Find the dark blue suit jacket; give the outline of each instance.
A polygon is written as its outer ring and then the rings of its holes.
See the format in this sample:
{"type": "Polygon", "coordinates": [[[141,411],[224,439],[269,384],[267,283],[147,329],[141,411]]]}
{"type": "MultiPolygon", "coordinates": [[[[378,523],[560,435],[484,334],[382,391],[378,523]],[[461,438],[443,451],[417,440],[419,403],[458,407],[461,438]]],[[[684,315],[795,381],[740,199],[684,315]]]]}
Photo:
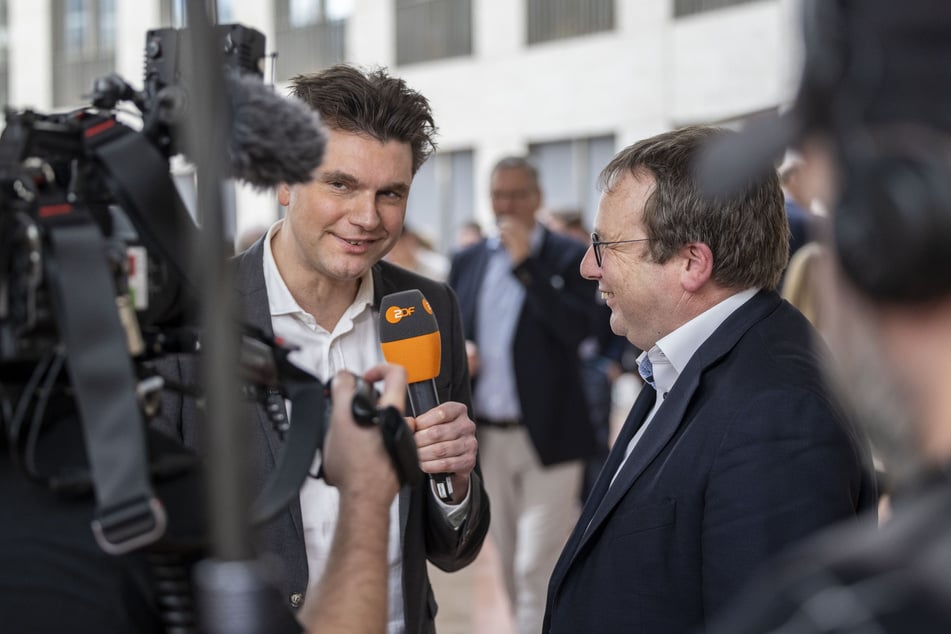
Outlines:
{"type": "MultiPolygon", "coordinates": [[[[813,339],[817,334],[802,315],[773,292],[761,292],[732,314],[694,354],[604,498],[590,498],[550,580],[544,632],[677,633],[698,628],[737,593],[755,567],[787,546],[825,526],[874,507],[877,499],[868,447],[827,392],[813,339]]],[[[628,419],[642,420],[651,407],[640,398],[628,419]]],[[[618,444],[611,452],[624,452],[618,444]]]]}
{"type": "MultiPolygon", "coordinates": [[[[579,241],[545,230],[540,251],[527,259],[513,270],[525,288],[525,300],[518,321],[512,351],[518,394],[525,424],[542,463],[548,465],[592,456],[596,451],[595,435],[581,383],[578,347],[582,340],[591,334],[596,316],[596,284],[581,277],[579,269],[586,247],[579,241]]],[[[459,299],[466,339],[475,341],[478,298],[490,252],[484,240],[454,256],[449,281],[459,299]]]]}

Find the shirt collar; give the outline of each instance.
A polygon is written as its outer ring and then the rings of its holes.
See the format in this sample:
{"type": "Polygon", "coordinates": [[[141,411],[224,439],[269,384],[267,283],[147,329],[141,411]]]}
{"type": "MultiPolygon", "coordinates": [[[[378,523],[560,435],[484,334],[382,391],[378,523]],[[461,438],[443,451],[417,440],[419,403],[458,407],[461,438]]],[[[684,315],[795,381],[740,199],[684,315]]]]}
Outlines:
{"type": "Polygon", "coordinates": [[[638,363],[646,355],[653,365],[653,372],[658,394],[665,394],[671,390],[680,374],[692,357],[700,347],[730,315],[757,294],[758,289],[753,288],[741,291],[729,297],[695,317],[659,340],[655,345],[638,357],[638,363]]]}
{"type": "Polygon", "coordinates": [[[273,316],[289,314],[295,314],[304,312],[293,297],[280,274],[273,256],[271,244],[272,238],[280,229],[283,223],[282,218],[271,225],[266,234],[264,241],[263,267],[270,314],[273,316]]]}

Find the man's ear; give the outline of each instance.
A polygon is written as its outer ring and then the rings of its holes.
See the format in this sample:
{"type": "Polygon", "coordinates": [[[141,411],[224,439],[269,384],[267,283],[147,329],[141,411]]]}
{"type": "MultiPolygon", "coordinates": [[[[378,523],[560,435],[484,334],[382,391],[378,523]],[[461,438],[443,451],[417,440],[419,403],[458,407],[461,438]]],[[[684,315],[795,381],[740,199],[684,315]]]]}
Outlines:
{"type": "Polygon", "coordinates": [[[280,183],[277,188],[277,197],[278,201],[281,206],[288,206],[290,201],[290,186],[285,183],[280,183]]]}
{"type": "Polygon", "coordinates": [[[702,242],[692,242],[681,247],[679,254],[682,260],[681,279],[681,285],[687,292],[696,292],[702,288],[707,281],[711,278],[714,264],[712,252],[708,245],[702,242]]]}

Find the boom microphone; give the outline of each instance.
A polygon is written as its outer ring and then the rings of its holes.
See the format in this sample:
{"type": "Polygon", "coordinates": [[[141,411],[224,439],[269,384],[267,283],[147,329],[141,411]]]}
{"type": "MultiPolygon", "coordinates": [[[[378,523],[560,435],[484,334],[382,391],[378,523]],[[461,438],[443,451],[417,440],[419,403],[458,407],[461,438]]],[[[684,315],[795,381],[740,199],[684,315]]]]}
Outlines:
{"type": "MultiPolygon", "coordinates": [[[[418,416],[439,405],[434,379],[440,373],[441,341],[437,323],[430,304],[419,290],[413,289],[384,296],[381,301],[379,329],[382,351],[387,362],[403,366],[407,372],[409,403],[412,416],[418,416]]],[[[438,497],[444,502],[451,503],[453,491],[450,474],[432,474],[438,497]]]]}
{"type": "MultiPolygon", "coordinates": [[[[283,183],[292,184],[308,182],[314,169],[321,164],[326,140],[317,113],[296,98],[282,97],[264,83],[260,68],[264,58],[265,38],[259,31],[237,24],[215,26],[215,37],[219,39],[222,49],[224,91],[229,105],[228,154],[224,175],[238,179],[260,189],[267,189],[283,183]]],[[[186,123],[194,114],[191,77],[196,71],[188,54],[192,29],[161,28],[149,31],[146,36],[146,64],[143,93],[136,93],[121,77],[115,76],[97,84],[97,100],[99,107],[111,107],[117,99],[132,99],[144,114],[143,132],[170,156],[183,151],[190,160],[197,156],[197,143],[209,143],[204,130],[190,135],[186,123]]]]}
{"type": "Polygon", "coordinates": [[[230,175],[255,187],[263,189],[274,187],[282,183],[291,184],[303,183],[311,180],[313,171],[322,161],[326,140],[318,114],[297,98],[280,96],[254,75],[229,72],[225,74],[225,85],[232,108],[229,138],[229,157],[230,175]]]}

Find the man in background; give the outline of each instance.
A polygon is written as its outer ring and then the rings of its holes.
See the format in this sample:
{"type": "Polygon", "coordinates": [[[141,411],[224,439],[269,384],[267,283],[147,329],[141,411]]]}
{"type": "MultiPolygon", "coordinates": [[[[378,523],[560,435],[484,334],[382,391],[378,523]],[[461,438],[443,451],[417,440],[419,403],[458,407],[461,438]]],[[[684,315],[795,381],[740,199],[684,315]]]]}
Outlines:
{"type": "Polygon", "coordinates": [[[806,166],[801,153],[789,150],[779,168],[779,174],[784,196],[786,213],[790,228],[790,242],[789,255],[790,261],[803,245],[822,238],[826,220],[812,211],[813,195],[805,174],[806,166]]]}
{"type": "Polygon", "coordinates": [[[579,344],[591,333],[596,308],[594,285],[580,278],[578,269],[585,247],[575,240],[549,231],[535,220],[543,199],[536,170],[524,157],[507,157],[496,163],[490,178],[492,206],[498,226],[498,237],[483,241],[458,253],[453,259],[449,280],[459,299],[474,371],[473,403],[478,427],[481,464],[493,505],[492,538],[499,550],[506,590],[512,604],[519,633],[536,633],[540,630],[547,580],[559,551],[577,517],[584,459],[595,453],[595,440],[580,376],[579,344]]]}

